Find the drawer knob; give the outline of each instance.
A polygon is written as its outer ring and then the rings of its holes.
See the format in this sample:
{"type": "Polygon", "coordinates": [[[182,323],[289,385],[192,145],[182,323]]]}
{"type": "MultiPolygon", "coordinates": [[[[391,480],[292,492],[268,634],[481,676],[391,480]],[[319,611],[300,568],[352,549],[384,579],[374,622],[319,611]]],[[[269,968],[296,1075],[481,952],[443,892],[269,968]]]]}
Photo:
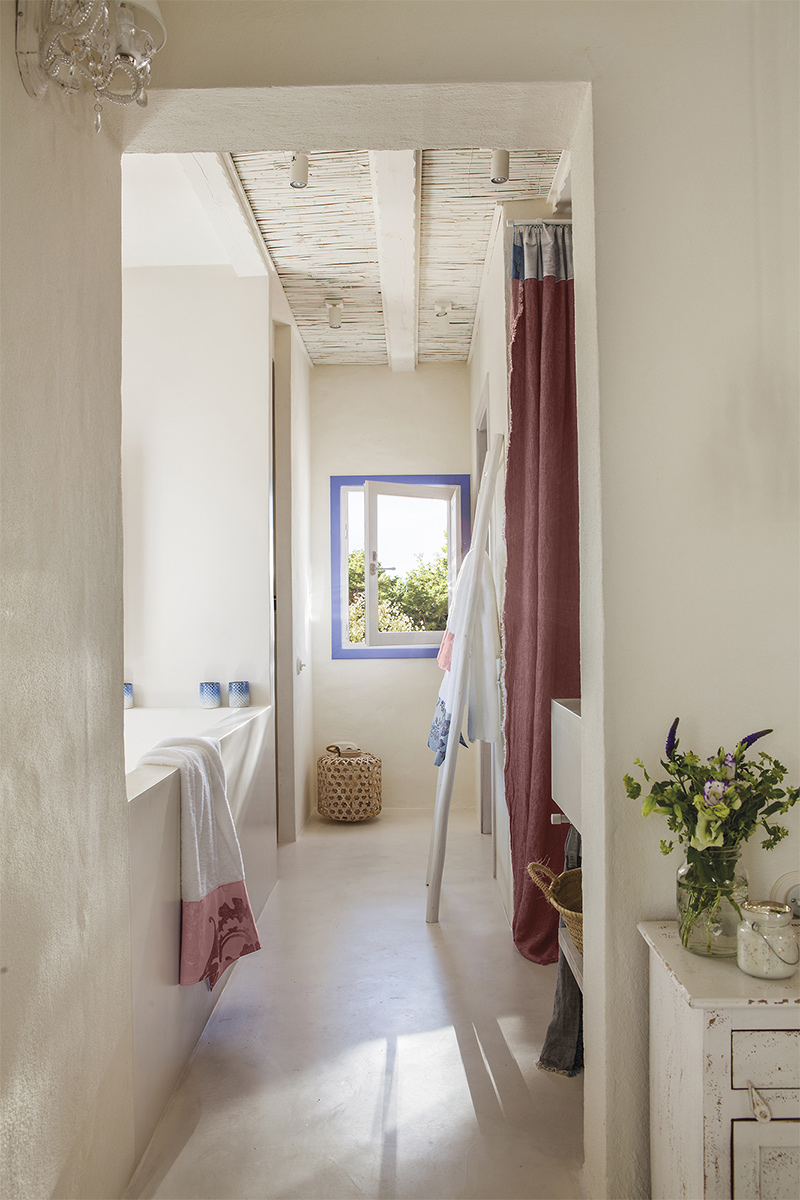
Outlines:
{"type": "Polygon", "coordinates": [[[756,1121],[762,1123],[770,1122],[772,1116],[771,1111],[767,1103],[751,1082],[752,1081],[748,1081],[748,1089],[751,1108],[756,1121]]]}

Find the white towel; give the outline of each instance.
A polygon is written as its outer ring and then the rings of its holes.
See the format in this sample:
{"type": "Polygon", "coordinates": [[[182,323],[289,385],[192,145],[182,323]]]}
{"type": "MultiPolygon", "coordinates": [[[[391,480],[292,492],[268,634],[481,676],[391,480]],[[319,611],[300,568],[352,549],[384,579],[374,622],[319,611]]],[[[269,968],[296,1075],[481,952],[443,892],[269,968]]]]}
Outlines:
{"type": "Polygon", "coordinates": [[[468,655],[467,734],[470,742],[477,740],[496,742],[500,737],[500,691],[499,676],[501,652],[498,611],[491,562],[487,553],[473,548],[466,555],[461,566],[449,615],[445,637],[449,642],[440,653],[439,660],[445,672],[439,692],[436,711],[428,745],[437,752],[436,766],[443,762],[455,701],[456,669],[464,655],[468,655]],[[476,601],[471,630],[468,626],[473,596],[476,601]]]}
{"type": "Polygon", "coordinates": [[[199,737],[176,737],[159,742],[140,759],[139,765],[162,765],[180,769],[181,776],[181,893],[183,901],[200,901],[219,886],[244,880],[244,870],[242,856],[227,797],[225,772],[218,739],[199,737]]]}
{"type": "Polygon", "coordinates": [[[480,556],[473,548],[468,551],[463,560],[458,575],[451,605],[449,610],[445,636],[450,635],[449,654],[445,664],[439,659],[445,673],[439,692],[439,698],[443,703],[447,713],[451,714],[454,706],[455,676],[455,666],[462,655],[467,652],[469,640],[467,625],[467,621],[471,598],[476,586],[481,564],[480,556]]]}

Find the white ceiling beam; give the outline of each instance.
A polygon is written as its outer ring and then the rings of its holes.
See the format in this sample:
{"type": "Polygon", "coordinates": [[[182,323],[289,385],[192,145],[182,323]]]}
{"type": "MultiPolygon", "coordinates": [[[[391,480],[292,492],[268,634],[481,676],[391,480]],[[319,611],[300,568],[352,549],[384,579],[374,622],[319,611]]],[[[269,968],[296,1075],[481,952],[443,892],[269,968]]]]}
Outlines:
{"type": "Polygon", "coordinates": [[[223,157],[215,153],[205,152],[178,156],[188,179],[229,256],[238,277],[264,276],[269,273],[263,241],[258,232],[253,230],[242,208],[240,196],[236,193],[231,176],[223,157]]]}
{"type": "Polygon", "coordinates": [[[417,360],[417,345],[419,266],[420,152],[412,150],[397,151],[370,151],[370,158],[381,292],[388,360],[393,371],[415,370],[417,360]]]}

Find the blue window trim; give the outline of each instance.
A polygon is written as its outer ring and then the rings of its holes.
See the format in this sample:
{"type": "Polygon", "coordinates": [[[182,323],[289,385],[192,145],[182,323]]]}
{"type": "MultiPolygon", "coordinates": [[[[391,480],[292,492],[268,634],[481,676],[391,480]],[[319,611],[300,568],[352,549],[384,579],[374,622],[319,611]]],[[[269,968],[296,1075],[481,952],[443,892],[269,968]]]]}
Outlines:
{"type": "Polygon", "coordinates": [[[462,558],[469,548],[471,534],[470,475],[395,475],[367,474],[330,477],[331,545],[331,591],[332,659],[345,659],[436,658],[439,646],[414,646],[380,647],[343,646],[342,640],[341,545],[341,496],[343,487],[362,487],[366,481],[432,485],[460,485],[462,548],[462,558]]]}

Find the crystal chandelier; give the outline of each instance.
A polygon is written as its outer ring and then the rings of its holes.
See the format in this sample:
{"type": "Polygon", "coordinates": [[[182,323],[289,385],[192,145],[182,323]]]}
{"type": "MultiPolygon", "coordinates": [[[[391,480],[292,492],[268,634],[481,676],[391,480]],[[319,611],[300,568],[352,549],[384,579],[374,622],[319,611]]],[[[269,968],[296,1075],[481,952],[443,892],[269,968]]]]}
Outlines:
{"type": "Polygon", "coordinates": [[[146,105],[151,61],[167,39],[157,0],[131,0],[130,4],[116,0],[17,0],[16,52],[21,76],[27,92],[38,99],[52,81],[69,93],[77,93],[87,83],[95,98],[95,130],[100,132],[103,101],[121,105],[146,105]]]}

